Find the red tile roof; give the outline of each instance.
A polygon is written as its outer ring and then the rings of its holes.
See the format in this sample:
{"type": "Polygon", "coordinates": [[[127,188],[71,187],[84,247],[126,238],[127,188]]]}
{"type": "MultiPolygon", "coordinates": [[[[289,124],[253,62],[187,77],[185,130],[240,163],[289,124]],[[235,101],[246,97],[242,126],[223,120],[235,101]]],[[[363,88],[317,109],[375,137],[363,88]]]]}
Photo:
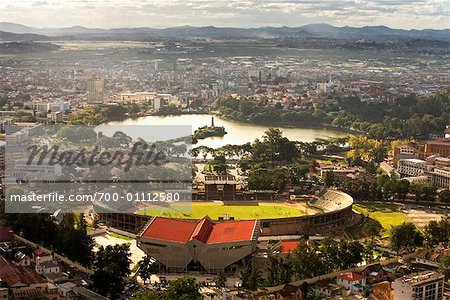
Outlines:
{"type": "Polygon", "coordinates": [[[156,217],[144,232],[141,236],[162,240],[184,243],[190,240],[192,234],[198,223],[194,221],[156,217]]]}
{"type": "Polygon", "coordinates": [[[0,257],[0,280],[8,283],[8,285],[12,286],[20,283],[28,285],[39,283],[47,282],[43,278],[39,276],[34,269],[26,267],[19,267],[14,265],[3,257],[0,257]]]}
{"type": "Polygon", "coordinates": [[[191,239],[196,239],[204,243],[207,243],[208,239],[209,238],[214,227],[214,223],[209,219],[208,218],[204,218],[198,222],[192,234],[191,235],[191,239]]]}
{"type": "Polygon", "coordinates": [[[158,217],[154,218],[142,235],[144,237],[181,243],[185,243],[193,239],[195,239],[205,244],[211,244],[231,242],[250,240],[252,239],[256,221],[254,220],[214,223],[208,216],[198,221],[173,219],[158,217]]]}
{"type": "Polygon", "coordinates": [[[256,220],[247,220],[245,221],[234,221],[228,222],[216,223],[212,232],[208,240],[208,244],[221,243],[240,241],[251,240],[252,238],[256,220]]]}
{"type": "Polygon", "coordinates": [[[297,247],[299,243],[299,241],[297,240],[285,240],[287,241],[282,241],[280,245],[280,252],[283,253],[289,253],[289,252],[293,253],[297,247]]]}
{"type": "Polygon", "coordinates": [[[0,241],[9,241],[13,239],[13,232],[11,228],[9,227],[0,227],[0,241]]]}
{"type": "Polygon", "coordinates": [[[441,139],[429,141],[426,142],[426,144],[439,145],[447,146],[450,145],[450,138],[443,138],[441,139]]]}
{"type": "Polygon", "coordinates": [[[40,249],[35,249],[34,252],[33,251],[35,257],[45,257],[50,255],[48,254],[42,250],[40,249]]]}
{"type": "Polygon", "coordinates": [[[351,272],[346,272],[348,273],[343,273],[339,275],[338,274],[338,278],[340,278],[351,282],[356,281],[360,281],[366,278],[366,276],[357,273],[351,272]]]}

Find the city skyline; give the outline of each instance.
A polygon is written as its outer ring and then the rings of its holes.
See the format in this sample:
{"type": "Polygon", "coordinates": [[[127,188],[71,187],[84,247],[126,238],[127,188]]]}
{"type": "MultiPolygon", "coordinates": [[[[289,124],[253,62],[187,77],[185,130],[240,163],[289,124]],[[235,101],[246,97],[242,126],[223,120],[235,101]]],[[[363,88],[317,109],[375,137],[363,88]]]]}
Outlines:
{"type": "Polygon", "coordinates": [[[352,0],[335,0],[325,1],[303,0],[272,0],[262,1],[258,0],[240,1],[207,1],[193,0],[187,1],[173,0],[164,2],[135,0],[124,3],[114,0],[83,0],[79,1],[67,0],[39,1],[23,0],[19,1],[5,0],[0,3],[0,8],[3,12],[1,21],[17,23],[33,27],[64,27],[79,26],[99,28],[146,27],[163,28],[188,25],[193,26],[205,26],[249,28],[270,26],[277,27],[285,26],[295,27],[313,23],[326,23],[336,26],[350,26],[359,27],[381,25],[401,29],[443,29],[450,28],[450,6],[443,0],[372,0],[368,1],[352,0]]]}

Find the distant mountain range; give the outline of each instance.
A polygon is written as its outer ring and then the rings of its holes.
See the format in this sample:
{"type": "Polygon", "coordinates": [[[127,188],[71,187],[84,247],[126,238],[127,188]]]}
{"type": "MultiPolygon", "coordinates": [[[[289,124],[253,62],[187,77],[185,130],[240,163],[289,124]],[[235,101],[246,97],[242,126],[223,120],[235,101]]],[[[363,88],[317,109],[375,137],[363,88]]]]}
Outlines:
{"type": "Polygon", "coordinates": [[[1,31],[0,32],[0,41],[14,41],[18,42],[25,41],[34,41],[47,40],[50,39],[46,36],[42,35],[25,33],[23,34],[1,31]]]}
{"type": "Polygon", "coordinates": [[[203,38],[222,39],[245,38],[285,38],[289,37],[302,38],[325,38],[348,39],[389,40],[422,39],[442,40],[450,41],[450,29],[436,30],[432,29],[416,30],[391,29],[385,26],[368,26],[360,28],[347,26],[343,27],[338,27],[323,23],[313,24],[297,27],[272,27],[250,28],[216,27],[212,26],[200,27],[185,26],[160,29],[147,27],[131,28],[120,28],[110,29],[88,28],[80,26],[61,28],[37,28],[29,27],[19,24],[7,22],[0,22],[0,40],[9,40],[13,39],[28,40],[58,39],[65,38],[71,39],[104,40],[144,40],[158,38],[203,38]],[[16,36],[12,35],[8,36],[7,33],[14,34],[25,34],[28,36],[16,36]]]}

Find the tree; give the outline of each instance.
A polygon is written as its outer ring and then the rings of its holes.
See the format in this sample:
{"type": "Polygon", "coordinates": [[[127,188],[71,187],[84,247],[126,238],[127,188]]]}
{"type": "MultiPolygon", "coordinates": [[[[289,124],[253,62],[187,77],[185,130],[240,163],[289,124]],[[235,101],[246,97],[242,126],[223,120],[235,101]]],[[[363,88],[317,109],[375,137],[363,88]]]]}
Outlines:
{"type": "Polygon", "coordinates": [[[62,254],[83,265],[88,266],[92,263],[93,253],[92,251],[93,247],[93,240],[87,233],[87,224],[83,214],[66,214],[63,219],[58,228],[57,243],[55,250],[62,254]]]}
{"type": "Polygon", "coordinates": [[[215,279],[214,277],[214,282],[216,286],[222,288],[226,286],[227,278],[224,272],[223,271],[219,271],[216,275],[215,279]]]}
{"type": "Polygon", "coordinates": [[[333,186],[335,181],[335,177],[334,172],[330,171],[326,171],[324,177],[324,182],[326,187],[331,187],[333,186]]]}
{"type": "Polygon", "coordinates": [[[174,281],[170,282],[170,287],[167,291],[167,295],[168,299],[173,300],[177,299],[178,300],[197,300],[204,299],[200,292],[200,285],[193,276],[183,276],[174,281]]]}
{"type": "Polygon", "coordinates": [[[105,247],[101,246],[95,255],[93,267],[94,273],[92,276],[93,286],[94,290],[103,295],[117,300],[124,289],[124,277],[129,275],[131,273],[130,268],[130,261],[129,257],[131,256],[130,249],[128,244],[118,244],[113,246],[109,245],[105,247]]]}
{"type": "Polygon", "coordinates": [[[252,156],[253,160],[260,162],[291,162],[298,155],[298,151],[296,146],[294,142],[289,141],[287,138],[282,136],[282,132],[278,129],[271,128],[266,131],[262,141],[256,139],[252,146],[252,156]]]}
{"type": "Polygon", "coordinates": [[[307,245],[300,242],[293,254],[293,267],[294,273],[298,279],[302,279],[314,277],[318,275],[326,273],[327,269],[326,263],[324,259],[316,253],[316,249],[307,245]]]}
{"type": "Polygon", "coordinates": [[[113,138],[115,138],[121,146],[126,147],[128,147],[132,141],[132,138],[128,136],[124,133],[122,131],[118,131],[113,134],[113,138]]]}
{"type": "Polygon", "coordinates": [[[446,247],[448,244],[450,240],[450,221],[447,217],[447,219],[442,219],[438,221],[433,220],[429,222],[427,226],[425,227],[426,239],[428,245],[433,246],[440,244],[444,245],[446,247]]]}
{"type": "Polygon", "coordinates": [[[286,189],[287,183],[287,171],[283,168],[276,168],[272,169],[254,169],[249,173],[248,184],[249,189],[260,190],[273,190],[282,191],[286,189]]]}
{"type": "Polygon", "coordinates": [[[369,199],[371,187],[367,181],[359,178],[355,179],[347,179],[342,181],[339,186],[339,189],[350,195],[354,198],[360,200],[365,200],[369,199]]]}
{"type": "Polygon", "coordinates": [[[363,224],[362,228],[362,232],[363,232],[365,236],[369,237],[369,238],[372,244],[373,243],[376,237],[380,237],[380,233],[383,227],[382,226],[379,222],[373,219],[367,218],[366,222],[363,224]]]}
{"type": "Polygon", "coordinates": [[[408,252],[412,251],[417,247],[422,245],[424,239],[420,231],[416,227],[413,223],[404,222],[400,225],[393,227],[391,231],[391,248],[395,250],[397,253],[401,250],[404,250],[408,252]]]}
{"type": "Polygon", "coordinates": [[[338,245],[338,252],[339,264],[336,269],[346,269],[354,267],[358,264],[363,261],[362,254],[364,251],[364,246],[357,241],[352,241],[342,240],[338,245]]]}
{"type": "Polygon", "coordinates": [[[450,255],[445,255],[441,258],[439,266],[439,271],[444,274],[445,274],[446,277],[449,277],[450,275],[450,255]]]}
{"type": "Polygon", "coordinates": [[[214,171],[219,174],[227,174],[227,168],[225,156],[221,155],[215,155],[211,163],[211,165],[214,171]]]}
{"type": "Polygon", "coordinates": [[[429,184],[420,184],[414,183],[416,184],[411,184],[411,186],[410,190],[415,196],[417,201],[434,201],[436,196],[436,188],[429,184]]]}
{"type": "Polygon", "coordinates": [[[203,101],[200,99],[194,99],[190,104],[189,106],[194,109],[200,108],[203,104],[203,101]]]}
{"type": "Polygon", "coordinates": [[[253,291],[259,289],[257,288],[261,287],[264,281],[261,270],[253,264],[251,264],[243,270],[239,276],[242,282],[242,288],[253,291]]]}
{"type": "Polygon", "coordinates": [[[151,259],[147,254],[139,263],[140,268],[138,274],[144,282],[144,285],[148,279],[149,281],[151,276],[151,275],[157,273],[159,269],[157,265],[151,259]]]}
{"type": "Polygon", "coordinates": [[[387,156],[388,152],[388,148],[385,142],[373,139],[370,139],[364,136],[352,136],[349,140],[349,144],[352,151],[349,152],[349,156],[353,158],[361,158],[366,161],[371,162],[379,163],[383,161],[387,156]]]}
{"type": "Polygon", "coordinates": [[[397,180],[395,186],[395,190],[394,192],[396,196],[396,199],[405,199],[410,187],[410,185],[409,181],[405,180],[397,180]]]}
{"type": "Polygon", "coordinates": [[[143,290],[138,292],[129,299],[134,300],[169,300],[169,299],[165,291],[149,290],[143,290]]]}
{"type": "Polygon", "coordinates": [[[203,298],[200,292],[200,285],[196,281],[194,277],[188,276],[184,276],[170,282],[169,288],[165,291],[146,290],[137,292],[131,299],[134,300],[202,300],[203,298]]]}
{"type": "Polygon", "coordinates": [[[280,281],[282,284],[286,284],[292,281],[293,273],[293,266],[291,253],[288,253],[285,258],[281,257],[279,258],[280,262],[281,269],[280,276],[280,281]]]}
{"type": "Polygon", "coordinates": [[[267,263],[267,286],[274,286],[282,284],[281,277],[282,267],[281,262],[282,264],[282,259],[274,255],[269,255],[267,263]]]}
{"type": "Polygon", "coordinates": [[[445,189],[439,192],[439,198],[441,202],[446,203],[446,204],[450,202],[450,189],[445,189]]]}
{"type": "Polygon", "coordinates": [[[306,179],[309,172],[309,167],[305,165],[303,166],[292,166],[288,168],[288,178],[290,182],[291,185],[299,185],[302,179],[306,179]]]}

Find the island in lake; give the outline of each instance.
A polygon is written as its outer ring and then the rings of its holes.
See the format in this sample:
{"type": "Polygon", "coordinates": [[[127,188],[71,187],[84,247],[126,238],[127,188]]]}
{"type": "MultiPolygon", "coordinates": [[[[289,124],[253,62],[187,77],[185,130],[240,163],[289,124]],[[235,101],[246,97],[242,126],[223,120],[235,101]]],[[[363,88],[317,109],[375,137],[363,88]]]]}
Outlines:
{"type": "Polygon", "coordinates": [[[227,134],[224,127],[222,126],[215,126],[214,123],[214,116],[212,116],[211,121],[211,125],[209,126],[206,125],[195,130],[192,141],[194,144],[200,139],[204,139],[210,137],[221,137],[227,134]]]}

